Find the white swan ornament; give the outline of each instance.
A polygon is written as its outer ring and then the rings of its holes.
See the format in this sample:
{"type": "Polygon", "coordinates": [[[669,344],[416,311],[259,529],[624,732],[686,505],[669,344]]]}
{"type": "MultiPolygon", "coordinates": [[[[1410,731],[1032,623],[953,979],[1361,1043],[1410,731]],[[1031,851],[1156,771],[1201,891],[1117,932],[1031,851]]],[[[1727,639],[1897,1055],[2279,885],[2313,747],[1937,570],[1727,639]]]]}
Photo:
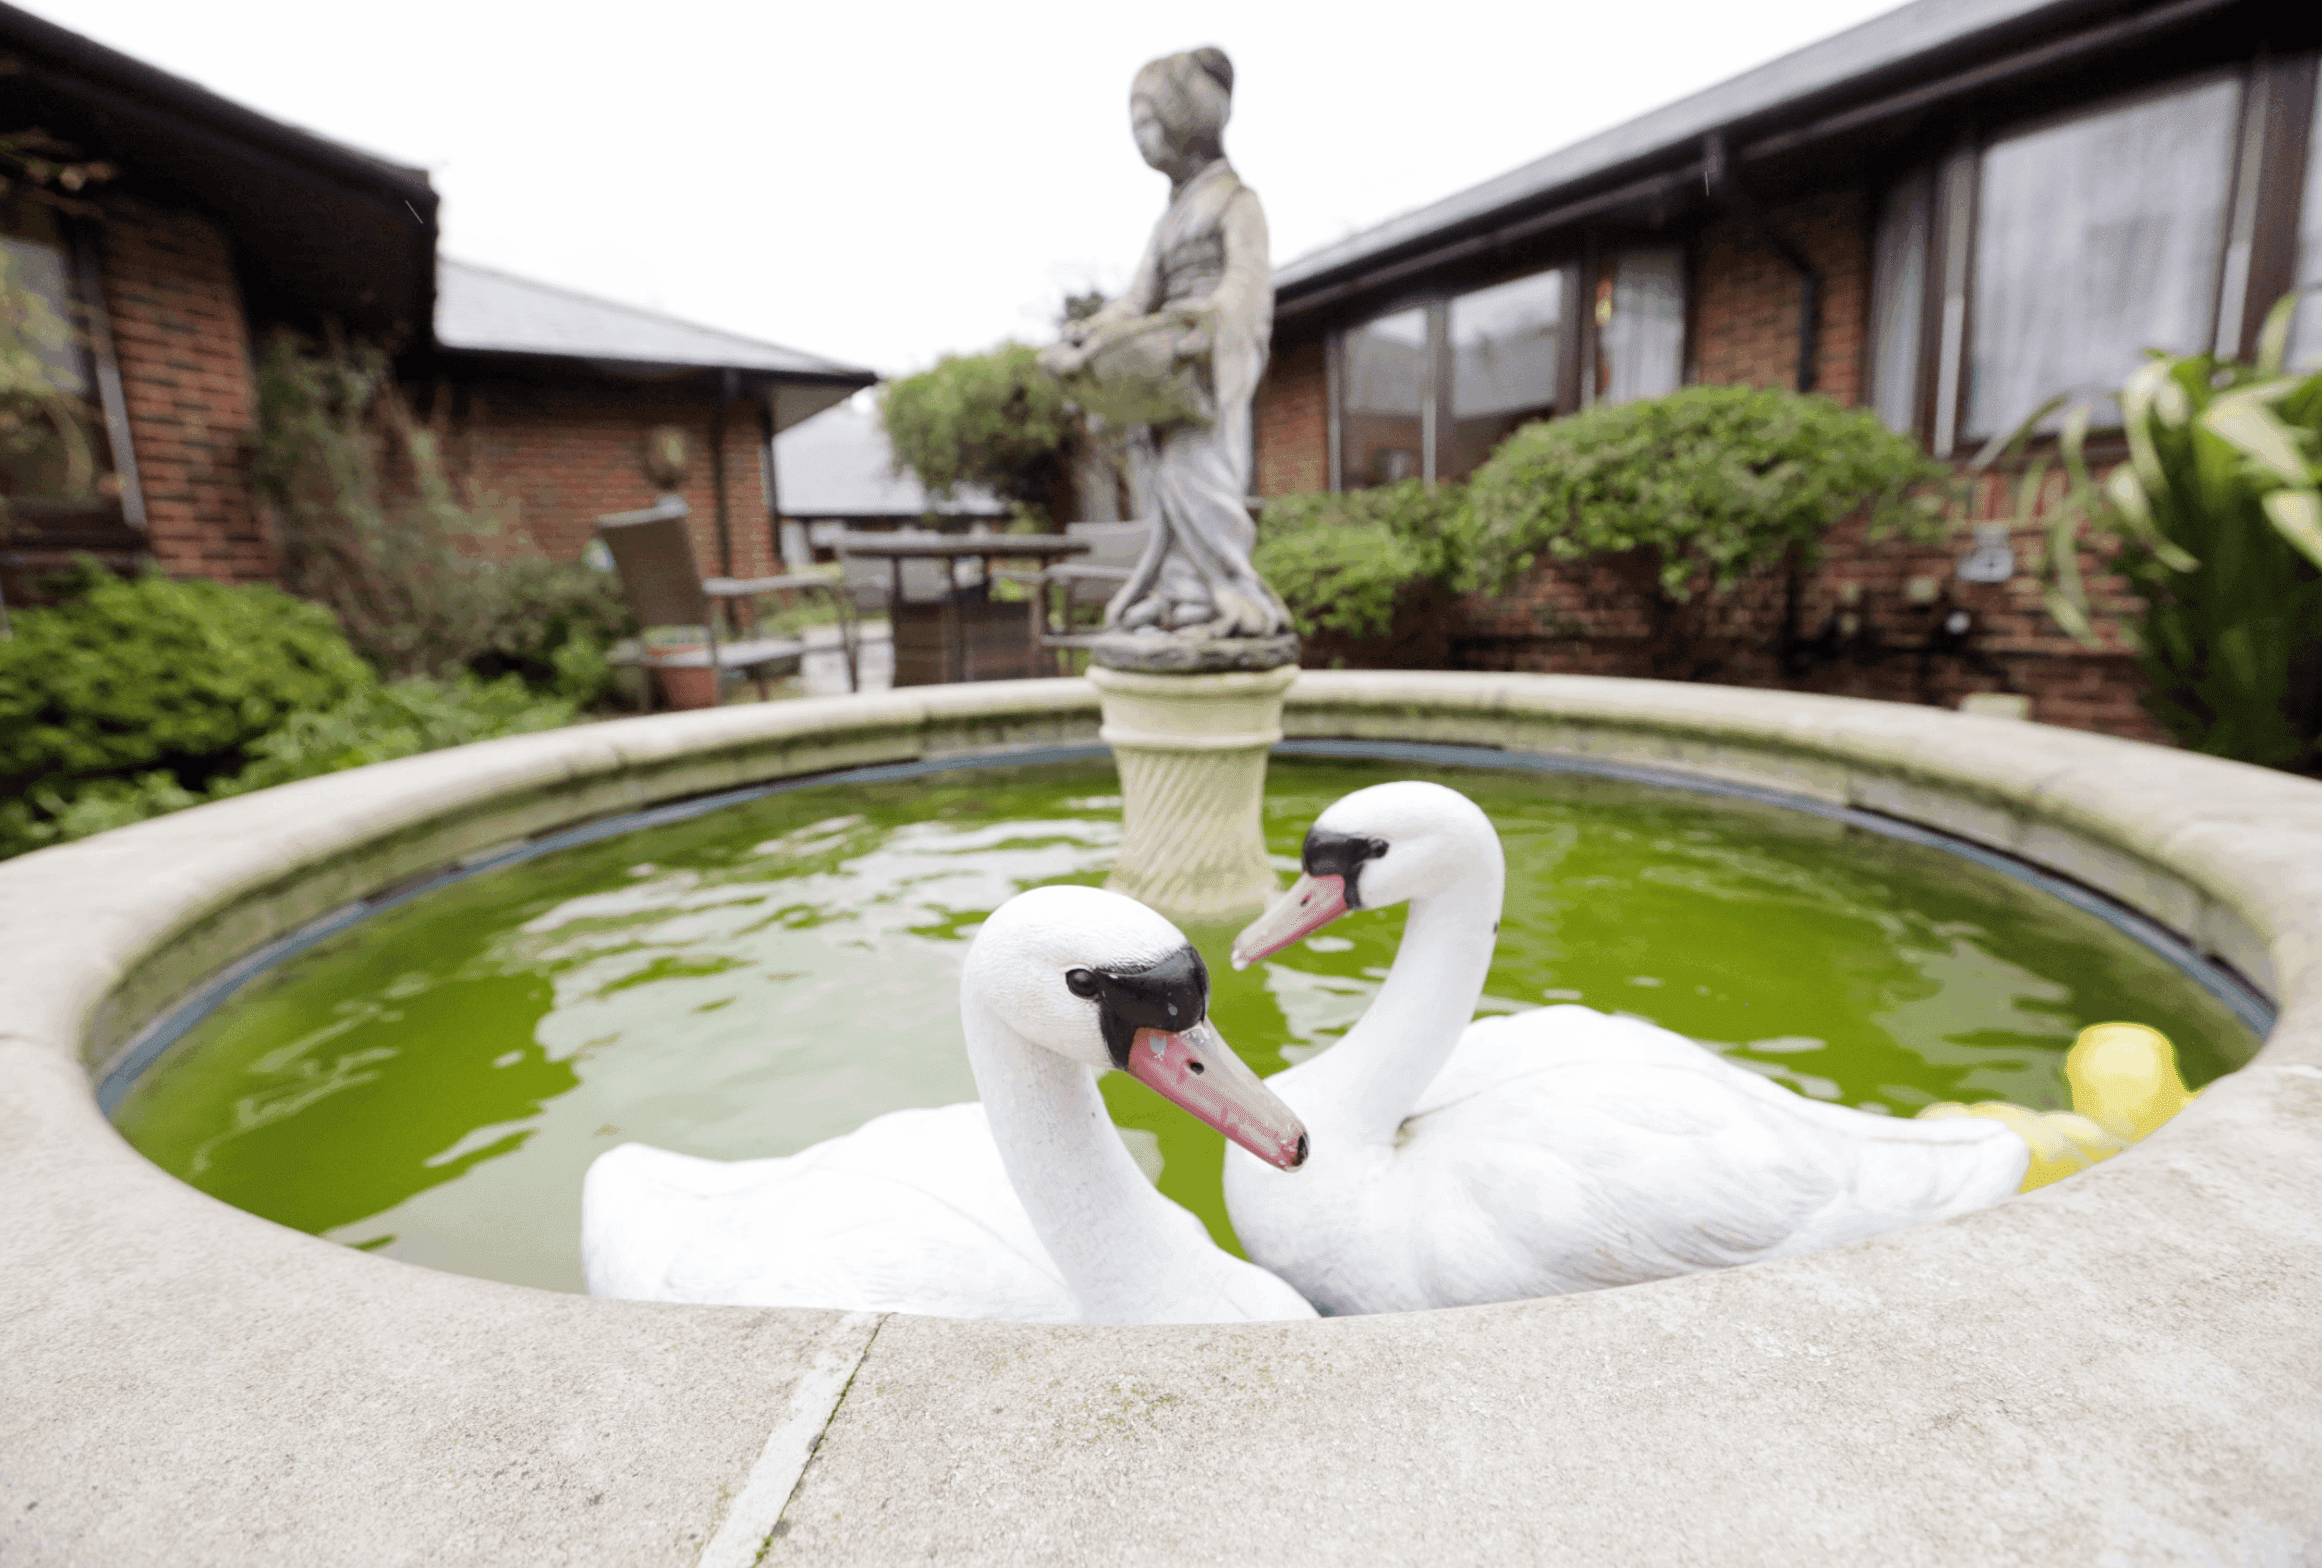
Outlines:
{"type": "Polygon", "coordinates": [[[583,1183],[582,1254],[590,1294],[652,1300],[815,1307],[1054,1322],[1218,1322],[1313,1317],[1313,1308],[1280,1279],[1217,1248],[1201,1221],[1152,1187],[1114,1129],[1094,1080],[1104,1069],[1124,1069],[1276,1170],[1295,1170],[1307,1156],[1306,1131],[1208,1023],[1209,978],[1200,956],[1171,923],[1128,898],[1091,888],[1058,886],[1027,891],[995,910],[974,939],[962,970],[961,1017],[981,1103],[895,1112],[788,1157],[722,1163],[628,1143],[597,1158],[583,1183]]]}
{"type": "Polygon", "coordinates": [[[1266,1080],[1314,1133],[1316,1157],[1294,1183],[1229,1149],[1223,1186],[1242,1245],[1329,1314],[1475,1304],[1613,1286],[1806,1252],[1981,1208],[2019,1190],[2031,1150],[2002,1124],[1972,1117],[1919,1122],[1806,1100],[1666,1029],[1570,1004],[1472,1020],[1494,949],[1506,871],[1497,834],[1483,812],[1454,789],[1400,781],[1351,793],[1320,814],[1304,844],[1302,877],[1234,941],[1233,962],[1244,968],[1351,910],[1411,903],[1397,959],[1364,1017],[1329,1049],[1266,1080]]]}

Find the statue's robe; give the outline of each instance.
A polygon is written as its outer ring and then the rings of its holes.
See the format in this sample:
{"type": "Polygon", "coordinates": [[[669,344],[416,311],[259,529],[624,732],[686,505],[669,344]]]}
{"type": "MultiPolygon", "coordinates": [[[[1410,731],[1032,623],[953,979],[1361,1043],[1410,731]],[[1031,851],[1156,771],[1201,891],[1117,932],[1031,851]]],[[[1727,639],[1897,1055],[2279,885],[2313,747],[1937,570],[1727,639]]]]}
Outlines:
{"type": "Polygon", "coordinates": [[[1249,565],[1256,533],[1247,506],[1254,457],[1252,405],[1269,353],[1273,305],[1268,233],[1260,201],[1222,157],[1188,179],[1161,218],[1128,287],[1090,326],[1155,315],[1183,305],[1204,310],[1210,323],[1208,354],[1190,364],[1204,418],[1152,427],[1131,443],[1139,488],[1159,515],[1154,539],[1108,613],[1108,625],[1147,619],[1131,612],[1155,598],[1176,609],[1163,624],[1186,621],[1190,607],[1209,606],[1210,615],[1185,628],[1211,636],[1262,636],[1288,630],[1287,612],[1249,565]]]}

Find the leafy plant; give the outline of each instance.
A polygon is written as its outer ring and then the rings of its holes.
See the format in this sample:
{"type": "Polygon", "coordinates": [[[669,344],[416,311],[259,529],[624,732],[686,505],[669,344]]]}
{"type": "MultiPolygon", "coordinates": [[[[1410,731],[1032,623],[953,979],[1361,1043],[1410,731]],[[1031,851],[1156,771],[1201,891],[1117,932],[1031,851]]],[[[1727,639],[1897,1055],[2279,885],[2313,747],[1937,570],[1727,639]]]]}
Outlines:
{"type": "Polygon", "coordinates": [[[949,498],[961,484],[980,486],[1056,520],[1071,497],[1070,464],[1084,437],[1081,421],[1055,380],[1040,369],[1034,349],[1011,341],[986,354],[944,357],[930,370],[888,383],[881,393],[881,416],[899,469],[913,472],[933,496],[949,498]]]}
{"type": "Polygon", "coordinates": [[[302,710],[328,707],[375,684],[375,676],[348,646],[325,610],[267,588],[145,577],[125,582],[90,565],[72,602],[19,613],[15,638],[0,643],[0,852],[12,853],[55,837],[53,826],[84,793],[158,801],[196,795],[251,760],[254,744],[302,710]]]}
{"type": "Polygon", "coordinates": [[[459,666],[490,643],[495,607],[483,542],[498,530],[492,517],[460,504],[444,471],[433,433],[419,425],[398,391],[385,355],[368,344],[334,342],[319,346],[285,329],[267,338],[257,362],[258,432],[252,459],[253,478],[274,512],[282,578],[291,591],[331,607],[358,652],[385,676],[435,673],[459,666]],[[400,456],[410,483],[401,494],[389,486],[389,456],[400,456]]]}
{"type": "Polygon", "coordinates": [[[192,788],[243,764],[250,744],[300,710],[327,706],[374,682],[373,674],[350,650],[325,610],[267,588],[146,576],[127,582],[91,567],[77,601],[21,613],[16,638],[0,646],[0,781],[12,793],[41,782],[163,768],[192,788]]]}
{"type": "MultiPolygon", "coordinates": [[[[2094,531],[2145,605],[2134,637],[2148,685],[2147,708],[2187,748],[2276,768],[2313,771],[2322,739],[2322,373],[2284,374],[2285,347],[2298,292],[2271,311],[2253,364],[2154,352],[2118,395],[2129,455],[2096,486],[2084,455],[2093,410],[2084,403],[2068,411],[2057,446],[2068,484],[2062,502],[2051,509],[2043,570],[2049,610],[2084,645],[2097,642],[2078,561],[2085,529],[2094,531]]],[[[2026,447],[2034,430],[2067,401],[2058,397],[1978,455],[1977,472],[2026,447]]],[[[2016,485],[2019,520],[2029,522],[2052,469],[2034,459],[2016,485]]]]}
{"type": "Polygon", "coordinates": [[[1253,565],[1283,598],[1302,634],[1329,633],[1356,640],[1385,637],[1403,609],[1430,584],[1448,594],[1472,585],[1473,527],[1462,486],[1427,486],[1416,480],[1340,494],[1304,494],[1270,498],[1261,515],[1253,565]]]}
{"type": "Polygon", "coordinates": [[[563,727],[576,721],[576,707],[567,700],[541,697],[512,675],[488,682],[464,675],[450,679],[416,677],[359,690],[328,709],[300,712],[252,745],[253,762],[211,791],[217,797],[240,794],[295,780],[481,740],[563,727]]]}
{"type": "Polygon", "coordinates": [[[613,699],[616,683],[604,652],[614,643],[638,630],[616,575],[584,562],[556,562],[524,556],[490,563],[483,580],[494,610],[484,646],[465,660],[466,671],[488,681],[513,674],[536,693],[560,697],[585,708],[603,705],[613,699]]]}

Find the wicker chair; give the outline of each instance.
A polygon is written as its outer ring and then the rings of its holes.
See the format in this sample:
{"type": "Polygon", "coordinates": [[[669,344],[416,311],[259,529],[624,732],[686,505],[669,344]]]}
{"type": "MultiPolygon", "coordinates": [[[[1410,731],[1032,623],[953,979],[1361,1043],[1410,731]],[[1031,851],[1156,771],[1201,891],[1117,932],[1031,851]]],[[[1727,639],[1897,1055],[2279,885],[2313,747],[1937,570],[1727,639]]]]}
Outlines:
{"type": "MultiPolygon", "coordinates": [[[[809,594],[827,598],[836,611],[850,690],[859,690],[858,643],[853,602],[843,584],[819,573],[794,573],[755,579],[702,578],[695,563],[687,520],[690,511],[683,498],[671,494],[650,508],[598,517],[596,534],[610,553],[630,606],[641,627],[703,627],[708,635],[704,648],[651,657],[642,647],[614,662],[645,664],[653,668],[708,668],[716,672],[716,689],[732,674],[755,680],[763,697],[770,679],[798,673],[807,645],[798,638],[757,635],[756,599],[763,594],[809,594]],[[717,610],[724,607],[729,625],[721,635],[717,610]]],[[[648,669],[642,704],[650,708],[654,684],[648,669]]]]}

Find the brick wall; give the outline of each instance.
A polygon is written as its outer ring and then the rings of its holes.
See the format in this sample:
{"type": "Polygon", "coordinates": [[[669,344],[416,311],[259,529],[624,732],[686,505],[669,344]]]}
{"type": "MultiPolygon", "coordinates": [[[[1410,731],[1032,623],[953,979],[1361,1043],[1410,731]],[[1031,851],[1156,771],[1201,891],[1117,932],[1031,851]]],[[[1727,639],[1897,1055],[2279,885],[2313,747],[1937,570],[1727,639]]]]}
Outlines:
{"type": "MultiPolygon", "coordinates": [[[[1500,597],[1469,596],[1454,613],[1446,646],[1455,667],[1691,678],[1950,706],[1972,692],[2006,692],[2028,697],[2033,719],[2147,740],[2166,738],[2139,703],[2144,686],[2121,630],[2138,611],[2135,598],[2095,553],[2080,558],[2101,644],[2083,648],[2046,614],[2033,568],[2042,556],[2046,508],[2062,488],[2054,477],[2025,527],[2010,527],[2018,573],[2001,585],[1962,583],[1955,571],[1967,537],[1933,548],[1868,536],[1858,519],[1831,530],[1821,563],[1800,580],[1796,626],[1804,644],[1787,648],[1790,584],[1778,571],[1742,584],[1698,622],[1704,656],[1685,668],[1657,658],[1649,584],[1637,561],[1597,561],[1539,566],[1500,597]],[[1957,610],[1971,618],[1964,639],[1944,629],[1957,610]]],[[[1696,236],[1689,371],[1699,384],[1794,385],[1799,281],[1795,272],[1738,221],[1718,221],[1696,236]]],[[[1825,277],[1817,389],[1851,406],[1866,388],[1871,214],[1861,193],[1833,191],[1770,212],[1825,277]]],[[[1259,419],[1261,494],[1326,488],[1322,349],[1306,344],[1280,356],[1262,394],[1259,419]]],[[[1970,520],[2014,521],[2013,477],[1982,480],[1971,500],[1970,520]]]]}
{"type": "Polygon", "coordinates": [[[222,232],[200,216],[117,195],[105,198],[102,232],[104,288],[155,561],[166,574],[234,581],[272,581],[274,558],[243,466],[257,411],[246,322],[228,243],[222,232]]]}
{"type": "Polygon", "coordinates": [[[1324,345],[1318,341],[1292,346],[1276,354],[1259,389],[1256,406],[1257,450],[1255,493],[1266,496],[1328,490],[1327,384],[1324,345]]]}
{"type": "MultiPolygon", "coordinates": [[[[1737,219],[1712,223],[1695,241],[1691,378],[1701,383],[1789,388],[1795,386],[1800,277],[1737,219]]],[[[1841,191],[1777,209],[1768,216],[1802,250],[1824,279],[1817,359],[1817,389],[1849,405],[1859,401],[1863,371],[1870,268],[1867,197],[1841,191]]]]}
{"type": "MultiPolygon", "coordinates": [[[[705,389],[680,384],[497,377],[445,382],[411,389],[414,406],[442,432],[447,466],[471,503],[494,510],[508,526],[511,548],[530,546],[555,559],[575,559],[591,541],[597,515],[649,506],[657,495],[641,467],[645,435],[657,425],[674,424],[688,431],[693,457],[683,492],[690,506],[697,562],[707,575],[719,572],[712,448],[716,397],[705,389]]],[[[725,438],[729,523],[735,575],[763,575],[781,570],[770,529],[756,404],[740,399],[729,407],[725,438]]]]}

